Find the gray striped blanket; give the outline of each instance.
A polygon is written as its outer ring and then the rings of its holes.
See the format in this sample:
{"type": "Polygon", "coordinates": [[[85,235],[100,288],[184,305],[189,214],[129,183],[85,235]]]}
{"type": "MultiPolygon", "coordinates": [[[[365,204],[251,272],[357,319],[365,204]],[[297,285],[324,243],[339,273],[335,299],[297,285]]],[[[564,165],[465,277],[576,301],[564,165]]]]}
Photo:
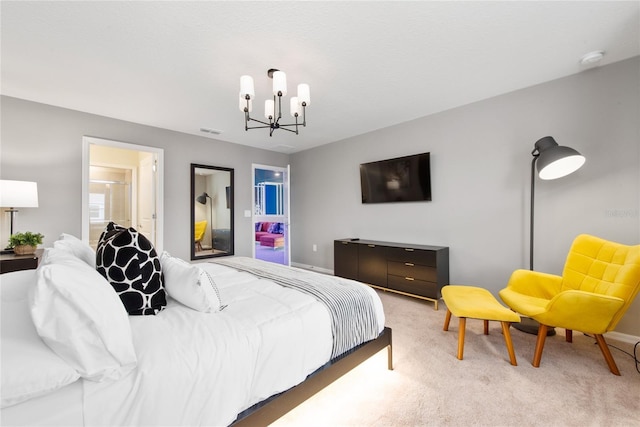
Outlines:
{"type": "Polygon", "coordinates": [[[332,326],[333,340],[332,359],[358,345],[375,338],[379,335],[379,326],[373,303],[372,296],[362,286],[350,281],[331,276],[244,257],[235,257],[216,260],[212,262],[250,273],[258,277],[271,280],[281,285],[302,291],[314,297],[325,305],[330,314],[332,326]]]}

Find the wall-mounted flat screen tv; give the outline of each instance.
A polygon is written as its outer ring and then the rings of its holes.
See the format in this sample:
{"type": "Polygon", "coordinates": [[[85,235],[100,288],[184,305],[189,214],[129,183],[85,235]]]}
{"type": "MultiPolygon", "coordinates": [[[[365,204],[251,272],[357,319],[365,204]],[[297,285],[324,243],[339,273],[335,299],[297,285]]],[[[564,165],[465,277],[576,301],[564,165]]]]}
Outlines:
{"type": "Polygon", "coordinates": [[[362,203],[378,203],[424,201],[431,201],[430,157],[430,153],[418,154],[385,160],[361,164],[360,169],[362,203]]]}

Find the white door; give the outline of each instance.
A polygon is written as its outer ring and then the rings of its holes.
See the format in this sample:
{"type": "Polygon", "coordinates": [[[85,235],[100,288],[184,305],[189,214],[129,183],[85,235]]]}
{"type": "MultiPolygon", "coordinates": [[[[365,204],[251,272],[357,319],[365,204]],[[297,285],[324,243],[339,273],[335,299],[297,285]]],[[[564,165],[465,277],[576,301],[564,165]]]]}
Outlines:
{"type": "Polygon", "coordinates": [[[290,265],[290,214],[289,191],[289,165],[285,168],[265,165],[252,164],[252,220],[253,254],[254,258],[286,265],[290,265]],[[268,232],[264,226],[275,224],[281,225],[276,233],[268,232]],[[272,235],[263,239],[260,235],[262,232],[272,235]],[[274,240],[275,233],[282,236],[274,240]]]}
{"type": "Polygon", "coordinates": [[[156,230],[155,198],[154,195],[156,193],[155,182],[155,173],[156,165],[155,156],[151,153],[145,153],[141,159],[139,167],[138,194],[138,221],[137,230],[147,238],[150,242],[155,242],[156,230]]]}
{"type": "Polygon", "coordinates": [[[290,222],[291,218],[290,213],[290,171],[290,165],[286,165],[288,166],[284,172],[283,184],[284,182],[284,204],[286,221],[285,224],[285,245],[286,255],[285,253],[286,261],[286,265],[290,266],[291,262],[290,255],[291,257],[290,232],[290,222]]]}

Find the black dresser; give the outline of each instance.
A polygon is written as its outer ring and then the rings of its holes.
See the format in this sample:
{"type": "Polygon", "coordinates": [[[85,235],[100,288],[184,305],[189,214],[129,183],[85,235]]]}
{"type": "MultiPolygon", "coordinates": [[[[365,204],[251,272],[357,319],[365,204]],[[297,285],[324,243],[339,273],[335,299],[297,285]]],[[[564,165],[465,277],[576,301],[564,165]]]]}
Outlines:
{"type": "Polygon", "coordinates": [[[435,309],[437,310],[442,287],[449,283],[449,248],[440,246],[415,245],[367,240],[356,240],[347,238],[334,240],[334,275],[357,280],[373,287],[435,302],[435,309]]]}

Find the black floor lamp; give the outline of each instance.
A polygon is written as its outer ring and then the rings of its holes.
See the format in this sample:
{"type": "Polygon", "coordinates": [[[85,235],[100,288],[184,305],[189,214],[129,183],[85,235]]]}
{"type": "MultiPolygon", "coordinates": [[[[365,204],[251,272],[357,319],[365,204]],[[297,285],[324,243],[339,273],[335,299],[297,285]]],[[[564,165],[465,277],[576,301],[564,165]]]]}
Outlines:
{"type": "MultiPolygon", "coordinates": [[[[538,140],[535,144],[534,149],[531,153],[533,157],[531,164],[531,190],[530,213],[530,270],[534,269],[533,265],[534,255],[534,208],[535,182],[536,168],[540,178],[544,180],[552,180],[566,176],[578,170],[585,163],[585,157],[572,148],[558,145],[552,136],[547,136],[538,140]]],[[[535,320],[528,318],[523,318],[521,322],[513,325],[516,329],[533,334],[537,334],[539,325],[535,320]]],[[[548,328],[548,335],[554,335],[556,331],[552,328],[548,328]]]]}
{"type": "Polygon", "coordinates": [[[204,205],[206,204],[206,200],[208,197],[211,201],[210,206],[210,220],[209,224],[211,241],[211,249],[213,252],[214,248],[214,239],[212,225],[213,220],[212,213],[212,198],[205,192],[204,191],[201,195],[196,198],[197,202],[198,202],[204,205]]]}

